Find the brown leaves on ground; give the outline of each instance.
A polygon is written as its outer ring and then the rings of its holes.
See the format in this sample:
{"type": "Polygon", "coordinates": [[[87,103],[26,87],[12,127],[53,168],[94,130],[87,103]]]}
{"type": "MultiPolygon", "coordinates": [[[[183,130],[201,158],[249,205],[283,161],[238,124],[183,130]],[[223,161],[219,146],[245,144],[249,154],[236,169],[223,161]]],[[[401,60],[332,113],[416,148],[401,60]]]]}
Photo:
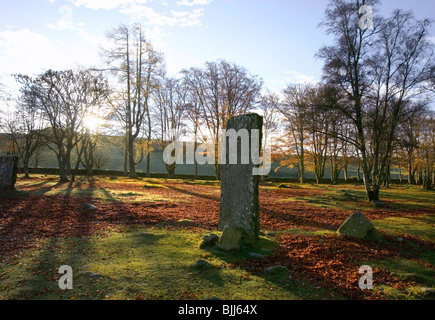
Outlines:
{"type": "MultiPolygon", "coordinates": [[[[168,181],[160,184],[165,187],[153,188],[143,188],[144,183],[114,182],[96,179],[78,181],[73,184],[46,186],[47,180],[36,181],[18,187],[24,191],[97,188],[124,191],[148,192],[171,200],[150,202],[108,201],[92,198],[76,197],[63,193],[59,195],[31,195],[26,197],[8,198],[0,199],[0,255],[12,255],[29,248],[36,247],[38,239],[47,239],[53,237],[84,237],[97,234],[103,234],[108,230],[125,226],[142,226],[148,228],[161,227],[176,229],[185,229],[201,232],[205,230],[216,230],[218,226],[220,190],[218,186],[212,185],[186,184],[168,181]],[[99,210],[89,211],[83,208],[86,203],[93,203],[99,210]]],[[[315,287],[332,288],[342,295],[352,298],[383,299],[382,293],[362,292],[358,287],[358,264],[362,257],[366,260],[400,257],[405,257],[410,248],[394,239],[389,239],[388,244],[383,245],[330,235],[316,236],[305,236],[297,234],[286,234],[278,238],[279,248],[273,256],[258,260],[250,260],[243,262],[241,266],[252,272],[257,273],[272,265],[286,265],[295,278],[312,283],[315,287]]],[[[285,230],[294,228],[311,231],[324,229],[334,231],[351,215],[351,211],[313,206],[303,201],[284,201],[292,197],[308,197],[320,194],[323,190],[289,189],[260,189],[261,228],[265,230],[285,230]]],[[[416,211],[408,210],[376,209],[364,210],[365,215],[370,219],[384,219],[388,217],[411,216],[435,213],[434,208],[416,211]]],[[[402,289],[413,283],[400,280],[384,270],[374,269],[376,282],[402,289]]],[[[408,237],[406,243],[410,242],[433,250],[435,244],[408,237]]]]}
{"type": "MultiPolygon", "coordinates": [[[[362,258],[368,261],[373,260],[401,258],[412,259],[414,255],[410,254],[411,243],[403,242],[388,237],[384,243],[371,242],[332,235],[314,236],[306,236],[295,234],[288,234],[279,237],[278,241],[280,245],[272,257],[259,260],[250,260],[242,262],[240,266],[254,273],[262,274],[265,268],[275,265],[282,265],[287,267],[291,275],[298,280],[307,281],[319,288],[331,288],[341,295],[354,299],[383,299],[387,298],[380,291],[374,292],[369,290],[363,291],[359,288],[358,281],[361,276],[358,272],[362,258]]],[[[403,290],[417,284],[411,281],[406,281],[381,268],[373,268],[374,285],[387,285],[399,290],[403,290]]],[[[422,249],[435,250],[435,244],[424,241],[420,241],[416,244],[422,249]]]]}

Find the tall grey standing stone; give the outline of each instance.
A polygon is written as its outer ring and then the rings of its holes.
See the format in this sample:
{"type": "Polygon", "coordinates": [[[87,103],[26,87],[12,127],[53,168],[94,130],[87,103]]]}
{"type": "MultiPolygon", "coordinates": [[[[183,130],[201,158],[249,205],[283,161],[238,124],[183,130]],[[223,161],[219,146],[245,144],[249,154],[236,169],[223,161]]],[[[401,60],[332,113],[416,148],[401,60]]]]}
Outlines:
{"type": "Polygon", "coordinates": [[[0,190],[14,190],[17,177],[18,163],[18,157],[14,156],[0,156],[0,190]]]}
{"type": "Polygon", "coordinates": [[[253,174],[253,169],[259,166],[252,161],[251,149],[254,147],[251,140],[253,129],[257,129],[259,133],[259,139],[257,147],[260,151],[261,146],[263,118],[256,114],[248,114],[230,118],[227,125],[227,134],[232,128],[236,132],[241,132],[242,129],[246,129],[249,135],[249,141],[247,142],[246,137],[244,143],[249,143],[249,155],[246,155],[247,150],[242,147],[243,138],[237,137],[237,160],[236,164],[230,164],[230,158],[235,155],[230,155],[231,147],[230,145],[231,139],[226,139],[223,142],[226,146],[223,156],[227,158],[221,168],[221,193],[219,223],[219,230],[224,232],[220,241],[220,248],[226,248],[225,240],[234,238],[224,234],[228,232],[232,234],[236,231],[240,231],[242,235],[240,246],[245,244],[250,245],[258,240],[260,231],[259,220],[259,205],[258,194],[259,176],[253,174]],[[241,161],[248,156],[249,161],[241,161]]]}

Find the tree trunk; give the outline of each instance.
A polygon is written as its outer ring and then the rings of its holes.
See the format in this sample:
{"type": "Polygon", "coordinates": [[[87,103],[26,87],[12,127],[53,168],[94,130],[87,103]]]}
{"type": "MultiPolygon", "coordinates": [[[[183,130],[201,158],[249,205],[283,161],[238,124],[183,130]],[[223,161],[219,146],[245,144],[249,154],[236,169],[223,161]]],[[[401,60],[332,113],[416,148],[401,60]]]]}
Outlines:
{"type": "Polygon", "coordinates": [[[305,170],[304,163],[304,141],[302,136],[301,139],[301,145],[300,162],[300,175],[299,179],[301,184],[304,183],[305,170]]]}
{"type": "Polygon", "coordinates": [[[420,170],[418,170],[416,180],[416,184],[418,185],[423,184],[423,178],[422,171],[420,170]]]}
{"type": "Polygon", "coordinates": [[[126,148],[124,158],[124,175],[125,177],[128,176],[128,148],[126,148]]]}
{"type": "Polygon", "coordinates": [[[62,183],[69,182],[66,167],[66,161],[60,156],[58,157],[59,167],[59,174],[60,178],[59,182],[62,183]]]}
{"type": "Polygon", "coordinates": [[[373,194],[370,185],[370,174],[369,169],[363,155],[362,165],[363,175],[363,179],[366,196],[367,200],[372,201],[373,199],[373,194]]]}
{"type": "Polygon", "coordinates": [[[77,156],[77,160],[75,166],[75,167],[72,172],[72,174],[71,181],[74,182],[76,177],[77,172],[78,172],[81,161],[82,155],[86,146],[86,141],[84,141],[77,156]]]}
{"type": "Polygon", "coordinates": [[[34,167],[37,168],[39,167],[39,162],[40,152],[39,148],[38,148],[35,153],[34,158],[34,167]]]}
{"type": "MultiPolygon", "coordinates": [[[[219,162],[219,154],[218,143],[217,141],[214,145],[215,149],[215,156],[214,154],[215,160],[215,176],[218,181],[221,181],[221,165],[219,162]]],[[[216,137],[218,137],[218,134],[216,134],[216,137]]],[[[207,152],[209,152],[208,149],[207,152]]],[[[219,142],[219,139],[218,140],[219,142]]]]}
{"type": "MultiPolygon", "coordinates": [[[[195,173],[195,178],[198,178],[198,164],[196,160],[196,157],[194,157],[194,161],[195,173]]],[[[197,141],[196,136],[196,132],[195,134],[194,151],[195,156],[196,154],[196,149],[198,144],[197,141]]]]}
{"type": "MultiPolygon", "coordinates": [[[[89,176],[92,176],[93,174],[93,169],[95,164],[94,149],[94,147],[91,139],[89,136],[88,148],[89,146],[89,165],[88,165],[86,174],[89,176]]],[[[81,157],[81,154],[80,155],[81,157]]]]}
{"type": "Polygon", "coordinates": [[[23,165],[24,173],[24,177],[25,179],[30,178],[29,173],[29,159],[23,159],[23,165]]]}
{"type": "Polygon", "coordinates": [[[168,174],[168,178],[173,178],[175,177],[175,173],[176,165],[175,163],[171,165],[166,165],[166,167],[168,174]]]}
{"type": "Polygon", "coordinates": [[[130,134],[129,139],[128,148],[129,158],[128,156],[129,162],[129,178],[134,179],[135,179],[138,177],[136,171],[135,155],[134,150],[134,141],[132,136],[130,134]]]}
{"type": "Polygon", "coordinates": [[[378,184],[374,184],[373,187],[373,191],[372,189],[371,194],[370,201],[379,201],[379,196],[380,186],[378,184]]]}
{"type": "Polygon", "coordinates": [[[358,162],[357,173],[357,181],[359,182],[361,179],[361,171],[360,173],[361,166],[360,162],[358,162]]]}
{"type": "Polygon", "coordinates": [[[25,167],[24,168],[24,178],[26,179],[30,178],[29,171],[29,169],[25,167]]]}
{"type": "Polygon", "coordinates": [[[65,158],[66,166],[66,174],[69,175],[71,174],[71,150],[73,149],[69,149],[69,145],[68,148],[66,152],[65,158]]]}
{"type": "Polygon", "coordinates": [[[425,174],[423,180],[423,188],[426,190],[432,190],[432,183],[430,178],[429,175],[425,174]]]}
{"type": "Polygon", "coordinates": [[[221,165],[218,163],[216,163],[215,166],[215,176],[218,181],[222,180],[221,179],[221,165]]]}
{"type": "Polygon", "coordinates": [[[414,182],[414,177],[412,167],[412,160],[410,159],[408,159],[408,184],[413,184],[414,182]]]}
{"type": "Polygon", "coordinates": [[[150,141],[148,141],[147,144],[148,148],[146,152],[147,152],[147,158],[146,156],[147,162],[146,169],[147,173],[147,177],[150,178],[151,178],[151,172],[150,168],[151,160],[150,141]]]}

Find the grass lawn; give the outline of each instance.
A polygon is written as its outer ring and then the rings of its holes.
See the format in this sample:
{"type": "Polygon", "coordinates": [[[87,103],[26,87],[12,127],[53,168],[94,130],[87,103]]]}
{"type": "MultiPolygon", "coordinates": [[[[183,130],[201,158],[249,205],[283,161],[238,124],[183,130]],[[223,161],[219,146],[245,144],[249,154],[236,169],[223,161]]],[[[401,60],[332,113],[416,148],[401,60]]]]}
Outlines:
{"type": "Polygon", "coordinates": [[[166,300],[219,298],[225,300],[368,299],[433,299],[435,255],[435,194],[413,186],[394,186],[381,192],[381,197],[389,207],[380,209],[365,201],[362,185],[330,185],[265,183],[260,186],[260,202],[262,237],[255,247],[231,254],[216,248],[204,250],[199,248],[203,235],[216,232],[219,213],[220,187],[218,182],[212,181],[110,178],[106,177],[79,177],[75,183],[58,184],[56,176],[37,176],[17,181],[17,191],[0,193],[0,299],[155,299],[166,300]],[[382,242],[367,242],[337,236],[335,231],[353,211],[361,211],[372,221],[383,237],[382,242]],[[358,270],[361,265],[373,266],[374,290],[361,291],[358,286],[358,270]],[[58,284],[61,275],[58,271],[63,264],[73,268],[73,290],[60,290],[58,284]],[[99,208],[93,213],[82,208],[88,202],[99,208]],[[268,267],[284,266],[288,271],[268,272],[268,267]],[[196,266],[198,260],[209,262],[206,266],[196,266]]]}
{"type": "Polygon", "coordinates": [[[54,239],[42,242],[39,249],[31,250],[11,260],[3,261],[0,271],[2,278],[0,289],[3,299],[18,299],[23,298],[46,299],[200,299],[217,296],[226,299],[299,299],[313,297],[314,291],[312,287],[301,288],[297,282],[266,275],[252,275],[241,268],[231,266],[231,263],[250,258],[249,252],[262,252],[263,248],[272,249],[275,244],[263,238],[256,250],[248,251],[233,255],[223,252],[215,252],[205,251],[198,248],[201,239],[200,235],[182,231],[152,230],[142,229],[119,232],[113,232],[105,236],[93,237],[87,239],[79,238],[54,239]],[[59,266],[67,264],[73,268],[74,290],[59,290],[57,273],[59,266]],[[195,267],[196,260],[207,260],[212,265],[205,267],[195,267]],[[95,278],[91,277],[91,273],[101,275],[95,278]]]}

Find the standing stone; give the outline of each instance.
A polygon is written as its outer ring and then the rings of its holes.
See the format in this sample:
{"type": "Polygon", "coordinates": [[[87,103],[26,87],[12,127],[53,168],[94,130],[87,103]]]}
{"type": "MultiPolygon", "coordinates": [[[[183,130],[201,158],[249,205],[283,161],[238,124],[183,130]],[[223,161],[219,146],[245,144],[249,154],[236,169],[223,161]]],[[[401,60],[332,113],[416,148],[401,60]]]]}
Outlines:
{"type": "MultiPolygon", "coordinates": [[[[258,168],[258,164],[254,163],[252,155],[252,148],[258,155],[261,148],[263,118],[256,114],[248,114],[230,118],[227,125],[227,134],[230,132],[241,134],[235,139],[226,139],[222,142],[225,146],[223,154],[226,160],[222,165],[221,172],[221,195],[220,204],[219,227],[220,232],[224,230],[228,233],[232,233],[236,230],[242,232],[242,238],[240,242],[240,246],[245,244],[250,245],[258,240],[260,231],[259,220],[259,210],[258,189],[260,176],[253,173],[253,168],[258,168]],[[235,164],[231,164],[230,158],[236,156],[231,153],[231,144],[235,145],[237,140],[237,160],[235,164]],[[253,134],[253,129],[257,129],[259,141],[251,141],[253,134]],[[242,134],[243,132],[248,134],[249,138],[242,134]],[[245,147],[247,142],[248,148],[245,147]]],[[[226,247],[225,240],[234,238],[225,236],[221,238],[220,247],[226,247]]]]}
{"type": "Polygon", "coordinates": [[[14,190],[17,177],[18,163],[18,157],[14,156],[0,156],[0,190],[14,190]]]}
{"type": "Polygon", "coordinates": [[[240,250],[241,247],[243,243],[243,234],[244,234],[242,230],[231,227],[227,225],[224,228],[221,238],[220,237],[219,247],[227,251],[235,251],[240,250]]]}
{"type": "Polygon", "coordinates": [[[375,240],[380,240],[380,235],[372,223],[367,219],[363,213],[359,212],[355,212],[343,223],[337,231],[338,235],[342,236],[342,235],[361,239],[370,240],[374,239],[375,240]]]}

